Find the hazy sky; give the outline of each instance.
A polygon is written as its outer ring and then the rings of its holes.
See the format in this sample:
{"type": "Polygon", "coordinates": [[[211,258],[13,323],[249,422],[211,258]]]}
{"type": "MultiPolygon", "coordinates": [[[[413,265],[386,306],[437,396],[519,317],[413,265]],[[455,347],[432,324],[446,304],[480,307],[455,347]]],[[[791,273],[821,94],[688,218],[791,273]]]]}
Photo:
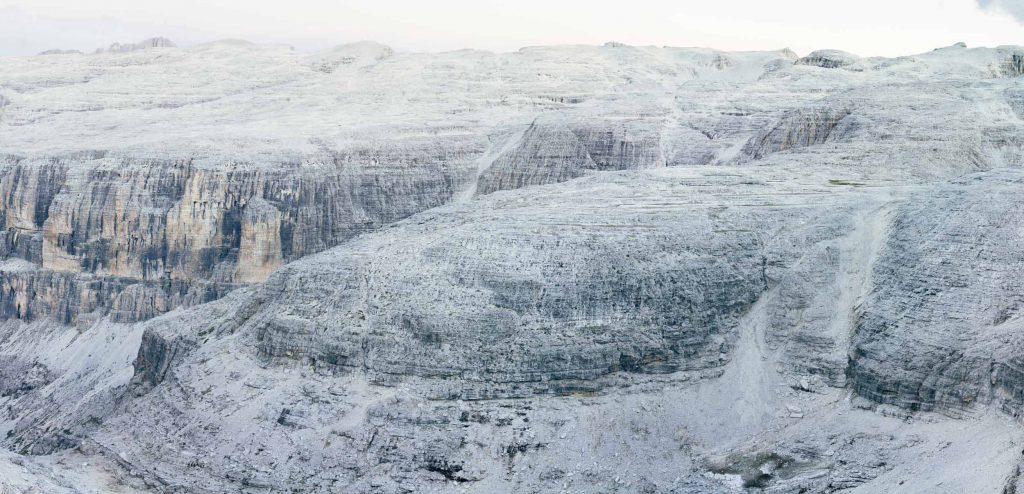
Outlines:
{"type": "Polygon", "coordinates": [[[166,36],[183,46],[225,38],[240,38],[263,43],[285,43],[307,51],[359,40],[376,40],[402,51],[432,51],[468,48],[508,51],[527,45],[576,43],[598,44],[611,40],[641,45],[704,46],[730,50],[791,48],[802,54],[817,48],[839,48],[862,55],[896,55],[918,53],[964,40],[969,46],[1011,44],[1024,45],[1024,0],[713,0],[707,1],[657,0],[275,0],[0,0],[0,55],[29,54],[52,48],[91,50],[118,41],[136,41],[145,37],[166,36]]]}

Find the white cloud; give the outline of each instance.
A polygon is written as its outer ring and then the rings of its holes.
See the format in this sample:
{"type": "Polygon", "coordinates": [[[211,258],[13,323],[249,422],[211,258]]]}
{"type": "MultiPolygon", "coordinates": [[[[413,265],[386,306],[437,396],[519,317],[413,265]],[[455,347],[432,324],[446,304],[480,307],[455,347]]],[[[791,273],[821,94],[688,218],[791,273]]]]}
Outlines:
{"type": "Polygon", "coordinates": [[[978,4],[985,9],[994,9],[1001,10],[1014,16],[1019,21],[1024,25],[1024,0],[978,0],[978,4]]]}

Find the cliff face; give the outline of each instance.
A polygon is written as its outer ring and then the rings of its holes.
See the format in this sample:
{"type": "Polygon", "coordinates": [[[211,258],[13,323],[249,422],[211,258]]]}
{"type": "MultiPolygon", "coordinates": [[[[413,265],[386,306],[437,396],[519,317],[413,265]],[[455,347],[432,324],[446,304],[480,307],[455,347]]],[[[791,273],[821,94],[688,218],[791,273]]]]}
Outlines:
{"type": "Polygon", "coordinates": [[[804,492],[1009,492],[1022,482],[1021,267],[1024,128],[1015,48],[969,49],[961,45],[889,60],[822,50],[800,60],[789,50],[759,53],[626,46],[529,48],[510,53],[402,54],[371,42],[347,45],[311,55],[241,42],[221,42],[182,50],[165,47],[88,55],[0,58],[0,434],[4,447],[21,454],[13,471],[0,452],[0,491],[9,471],[74,486],[97,475],[157,492],[804,492]]]}
{"type": "Polygon", "coordinates": [[[662,152],[661,134],[666,118],[657,114],[645,117],[631,117],[624,115],[608,117],[581,115],[576,112],[566,112],[539,117],[520,134],[514,134],[504,145],[500,152],[480,175],[476,192],[481,194],[536,185],[561,182],[580,177],[589,172],[652,168],[666,166],[662,152]]]}
{"type": "Polygon", "coordinates": [[[368,167],[339,164],[300,165],[273,170],[207,170],[194,167],[190,161],[142,162],[97,158],[38,162],[11,159],[2,177],[6,253],[36,263],[40,270],[5,272],[4,304],[11,314],[28,319],[51,314],[66,323],[74,323],[79,313],[118,307],[118,320],[131,321],[152,317],[183,303],[204,302],[240,284],[262,281],[283,262],[325,249],[359,233],[375,229],[416,212],[443,204],[464,187],[469,170],[447,165],[368,167]],[[40,298],[48,289],[60,294],[53,299],[40,298]],[[124,287],[136,285],[140,288],[125,292],[124,287]]]}
{"type": "MultiPolygon", "coordinates": [[[[720,167],[698,170],[672,169],[587,177],[563,184],[493,194],[470,203],[442,207],[281,268],[259,288],[235,292],[231,298],[155,319],[144,329],[126,410],[99,428],[62,417],[59,425],[108,447],[126,447],[137,463],[172,468],[174,481],[189,486],[216,479],[213,490],[229,489],[235,478],[277,488],[302,486],[327,491],[339,483],[355,490],[455,482],[460,488],[558,491],[564,485],[616,485],[615,450],[649,461],[688,465],[685,478],[643,465],[632,471],[641,485],[715,492],[729,485],[706,472],[748,477],[781,492],[829,492],[838,485],[889,489],[918,468],[937,468],[978,447],[985,479],[961,480],[963,486],[1001,487],[1024,443],[1018,427],[984,412],[991,405],[1012,415],[1020,414],[1014,258],[1018,224],[996,222],[994,202],[1015,211],[1022,183],[1019,171],[992,172],[905,193],[900,189],[829,184],[824,175],[794,177],[793,170],[720,167]],[[167,458],[165,444],[177,442],[217,454],[199,465],[167,458]],[[573,480],[566,474],[609,442],[613,445],[585,470],[589,479],[573,480]],[[909,421],[904,414],[928,410],[971,419],[961,422],[932,415],[909,421]],[[126,437],[137,424],[156,424],[142,440],[126,437]],[[257,430],[250,441],[230,440],[240,426],[257,430]],[[327,446],[302,441],[309,435],[332,438],[327,446]],[[506,473],[509,466],[537,471],[521,477],[506,473]],[[789,464],[769,479],[756,472],[789,464]],[[916,457],[932,451],[935,465],[916,457]],[[319,461],[335,466],[319,476],[319,461]],[[282,449],[300,460],[285,460],[282,449]]],[[[11,438],[15,445],[49,451],[51,437],[30,421],[11,438]]]]}
{"type": "Polygon", "coordinates": [[[958,416],[992,401],[1016,417],[1024,413],[1024,384],[1021,380],[1019,351],[1024,336],[1019,315],[1024,303],[1020,258],[1016,248],[1023,240],[1020,222],[1022,176],[1008,172],[981,177],[969,177],[912,200],[895,214],[893,231],[880,254],[872,275],[874,287],[860,314],[851,360],[850,376],[856,392],[877,402],[894,404],[913,410],[935,410],[958,416]]]}
{"type": "Polygon", "coordinates": [[[260,281],[282,261],[317,252],[364,231],[372,230],[416,212],[445,203],[464,185],[466,170],[441,165],[404,168],[400,163],[384,167],[337,166],[333,164],[296,167],[274,171],[196,169],[187,162],[138,166],[134,171],[122,163],[103,163],[67,181],[62,192],[54,197],[42,231],[42,266],[48,269],[152,280],[173,279],[208,279],[221,282],[260,281]]]}
{"type": "Polygon", "coordinates": [[[993,67],[1012,65],[1013,50],[943,49],[916,59],[864,60],[828,50],[798,61],[789,51],[733,54],[704,50],[639,48],[613,44],[602,47],[531,48],[500,55],[478,52],[406,56],[374,43],[356,43],[309,55],[239,42],[219,42],[182,51],[159,39],[95,55],[2,60],[0,142],[1,255],[34,263],[42,270],[9,274],[8,313],[33,318],[49,315],[74,323],[81,311],[105,313],[117,304],[122,320],[140,320],[184,304],[216,297],[241,284],[258,283],[283,264],[439,205],[505,190],[561,182],[604,171],[782,161],[839,166],[845,175],[926,182],[1018,160],[1024,146],[1019,120],[992,119],[984,84],[959,84],[960,95],[950,95],[946,85],[918,80],[922,69],[949,80],[968,81],[992,75],[993,67]],[[80,302],[32,300],[51,289],[80,302]],[[837,157],[866,153],[871,157],[852,163],[837,157]],[[900,84],[877,89],[890,78],[900,84]],[[178,73],[196,74],[185,83],[178,73]]]}
{"type": "MultiPolygon", "coordinates": [[[[685,196],[693,190],[656,175],[649,183],[623,179],[592,188],[580,181],[580,191],[560,189],[481,202],[456,210],[459,220],[449,221],[447,214],[400,223],[381,235],[370,235],[341,247],[290,265],[273,275],[256,295],[261,309],[246,323],[259,357],[307,362],[327,372],[362,372],[385,384],[410,376],[437,379],[436,392],[445,397],[475,399],[600,389],[602,379],[619,373],[668,374],[686,371],[713,371],[728,362],[736,338],[734,327],[781,271],[790,265],[802,244],[818,242],[842,230],[805,224],[816,214],[811,204],[798,200],[784,210],[727,208],[728,198],[711,195],[698,200],[685,196]],[[779,238],[761,228],[768,223],[794,236],[779,238]]],[[[741,195],[749,193],[742,181],[725,179],[708,183],[741,195]]],[[[838,221],[827,215],[819,221],[838,221]]]]}

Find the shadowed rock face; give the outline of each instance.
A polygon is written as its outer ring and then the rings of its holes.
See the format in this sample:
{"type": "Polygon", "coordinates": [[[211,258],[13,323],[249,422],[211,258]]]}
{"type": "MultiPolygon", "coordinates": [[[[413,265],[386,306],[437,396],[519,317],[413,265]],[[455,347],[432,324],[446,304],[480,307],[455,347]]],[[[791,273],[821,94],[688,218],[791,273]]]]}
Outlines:
{"type": "Polygon", "coordinates": [[[1024,181],[1020,173],[1010,172],[979,177],[968,177],[924,195],[915,196],[896,212],[890,235],[873,269],[873,291],[862,308],[851,358],[850,377],[856,392],[880,403],[889,403],[913,410],[936,410],[955,415],[995,400],[1014,415],[1024,412],[1019,352],[1024,340],[1019,317],[1024,303],[1024,281],[1018,247],[1024,239],[1020,219],[1024,203],[1020,199],[1024,181]]]}
{"type": "Polygon", "coordinates": [[[1013,53],[1009,58],[1009,59],[1006,63],[1006,74],[1011,77],[1018,77],[1024,75],[1024,53],[1013,53]]]}
{"type": "Polygon", "coordinates": [[[164,282],[148,282],[125,278],[110,277],[98,278],[79,277],[69,273],[35,269],[19,269],[0,272],[0,313],[3,317],[31,321],[48,317],[63,324],[88,326],[107,313],[116,322],[132,322],[144,320],[162,314],[175,306],[200,304],[219,298],[232,289],[236,285],[182,280],[168,280],[164,282]]]}
{"type": "Polygon", "coordinates": [[[664,166],[661,150],[661,134],[664,123],[660,118],[625,118],[587,119],[581,116],[573,119],[571,114],[540,118],[532,123],[522,134],[511,138],[516,140],[506,144],[506,151],[498,155],[478,180],[477,193],[482,194],[534,185],[562,182],[582,176],[587,172],[638,169],[664,166]]]}
{"type": "MultiPolygon", "coordinates": [[[[425,215],[285,267],[270,278],[252,302],[260,308],[243,328],[252,335],[255,353],[267,360],[297,360],[329,372],[363,371],[379,383],[395,383],[407,377],[426,378],[431,391],[448,398],[476,399],[600,389],[602,379],[620,372],[654,374],[712,370],[724,366],[732,352],[738,320],[774,282],[778,271],[792,264],[806,246],[842,235],[844,205],[823,216],[810,201],[800,199],[781,207],[729,207],[729,197],[714,194],[689,197],[692,189],[666,176],[637,181],[627,175],[616,181],[523,194],[500,195],[436,215],[425,215]]],[[[732,178],[713,179],[707,185],[760,201],[760,187],[732,178]]]]}
{"type": "Polygon", "coordinates": [[[848,125],[841,127],[845,118],[851,114],[850,110],[843,108],[824,108],[799,109],[784,116],[776,125],[764,130],[747,142],[742,151],[743,155],[753,159],[759,159],[773,153],[846,139],[852,132],[856,131],[856,127],[848,125]]]}

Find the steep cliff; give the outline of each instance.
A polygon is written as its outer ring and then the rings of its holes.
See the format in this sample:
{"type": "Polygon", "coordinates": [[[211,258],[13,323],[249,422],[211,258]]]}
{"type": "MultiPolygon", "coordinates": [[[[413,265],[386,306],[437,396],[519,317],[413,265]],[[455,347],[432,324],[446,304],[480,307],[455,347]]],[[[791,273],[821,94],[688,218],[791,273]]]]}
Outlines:
{"type": "Polygon", "coordinates": [[[890,403],[913,410],[934,410],[956,415],[993,401],[1015,417],[1024,412],[1019,352],[1024,337],[1018,316],[1023,303],[1018,247],[1023,239],[1019,211],[1024,205],[1020,199],[1024,178],[1017,171],[964,178],[927,194],[916,196],[896,212],[892,234],[887,240],[872,273],[873,288],[860,313],[851,359],[850,377],[856,392],[877,402],[890,403]]]}
{"type": "Polygon", "coordinates": [[[190,300],[174,293],[191,290],[174,287],[205,286],[215,297],[239,283],[259,282],[283,262],[328,248],[361,232],[372,230],[419,211],[443,204],[464,187],[470,170],[442,163],[416,166],[393,162],[376,167],[336,163],[284,166],[276,170],[255,170],[241,165],[217,170],[196,168],[191,161],[141,162],[101,157],[43,161],[11,160],[0,179],[4,209],[5,253],[36,263],[41,270],[10,273],[0,270],[9,281],[2,304],[16,308],[5,313],[27,316],[52,315],[67,323],[75,322],[78,313],[125,304],[147,305],[146,300],[128,301],[144,291],[122,292],[122,288],[135,282],[167,300],[133,316],[122,313],[125,321],[146,319],[190,300]],[[29,300],[46,284],[58,279],[65,280],[51,289],[62,292],[59,301],[29,300]],[[17,311],[17,304],[36,304],[31,312],[17,311]],[[66,303],[70,308],[52,312],[45,308],[66,303]]]}
{"type": "Polygon", "coordinates": [[[565,181],[604,171],[781,160],[828,163],[855,180],[882,175],[914,183],[1012,163],[1022,155],[1021,120],[991,118],[988,85],[973,82],[1013,57],[1013,49],[944,49],[910,59],[856,61],[860,75],[819,69],[843,57],[823,51],[798,61],[790,51],[728,54],[711,50],[637,47],[615,44],[599,47],[534,47],[507,54],[476,52],[405,55],[375,43],[355,43],[309,55],[234,40],[182,50],[160,38],[87,56],[7,58],[0,61],[3,225],[0,253],[38,264],[31,292],[12,286],[4,303],[13,315],[47,316],[49,307],[66,306],[51,314],[65,322],[75,322],[79,312],[108,311],[117,304],[121,320],[143,319],[185,303],[208,300],[242,284],[260,282],[281,265],[432,207],[497,191],[565,181]],[[84,301],[75,304],[28,300],[49,289],[84,301]],[[956,83],[954,96],[946,83],[919,80],[922,70],[956,83]],[[50,272],[82,275],[73,284],[63,280],[50,272]],[[842,156],[867,154],[853,163],[842,156]],[[141,288],[122,292],[134,280],[141,288]]]}

